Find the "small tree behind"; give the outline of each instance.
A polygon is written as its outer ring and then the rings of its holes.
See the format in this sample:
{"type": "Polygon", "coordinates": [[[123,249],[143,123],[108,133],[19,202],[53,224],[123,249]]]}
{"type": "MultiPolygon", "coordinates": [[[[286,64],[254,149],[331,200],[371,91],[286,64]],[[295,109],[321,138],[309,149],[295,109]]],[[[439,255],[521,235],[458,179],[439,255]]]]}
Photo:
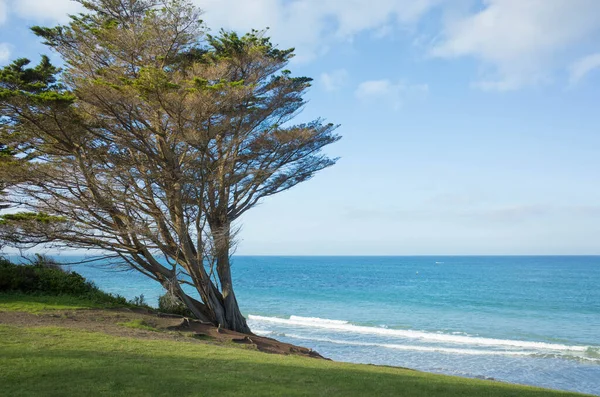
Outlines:
{"type": "MultiPolygon", "coordinates": [[[[26,181],[34,181],[41,182],[41,175],[33,172],[34,168],[41,168],[41,163],[36,167],[32,167],[32,163],[40,153],[35,146],[41,142],[28,134],[10,114],[9,109],[1,106],[4,101],[14,101],[17,105],[19,100],[14,96],[15,91],[19,91],[25,96],[32,96],[50,92],[58,87],[55,76],[60,70],[51,65],[48,57],[43,56],[41,62],[35,68],[25,68],[30,62],[26,59],[18,59],[9,66],[0,70],[0,211],[12,207],[18,203],[18,194],[14,187],[26,181]]],[[[44,213],[26,212],[12,213],[0,215],[0,248],[8,243],[13,243],[19,240],[19,235],[28,235],[27,245],[31,246],[46,241],[46,236],[56,224],[64,222],[63,218],[49,215],[44,213]]]]}
{"type": "MultiPolygon", "coordinates": [[[[334,132],[335,126],[317,121],[296,126],[289,123],[304,104],[302,96],[310,85],[310,78],[294,77],[284,68],[293,54],[292,50],[279,50],[257,30],[243,36],[223,31],[216,36],[206,35],[196,8],[181,1],[128,0],[81,1],[90,13],[74,17],[68,26],[32,29],[65,60],[65,71],[52,70],[46,57],[37,68],[27,68],[27,62],[17,61],[5,69],[0,82],[0,107],[9,136],[20,136],[17,148],[39,159],[31,165],[35,171],[18,187],[23,206],[67,219],[35,235],[35,243],[45,241],[68,247],[103,249],[162,285],[182,301],[196,317],[241,332],[250,332],[233,292],[229,257],[232,244],[232,222],[263,198],[295,186],[336,161],[322,154],[321,148],[340,139],[334,132]],[[33,87],[27,86],[27,76],[39,68],[50,71],[33,87]],[[197,300],[183,291],[184,283],[193,286],[201,299],[197,300]]],[[[16,227],[13,240],[23,244],[31,243],[32,234],[16,227]]]]}

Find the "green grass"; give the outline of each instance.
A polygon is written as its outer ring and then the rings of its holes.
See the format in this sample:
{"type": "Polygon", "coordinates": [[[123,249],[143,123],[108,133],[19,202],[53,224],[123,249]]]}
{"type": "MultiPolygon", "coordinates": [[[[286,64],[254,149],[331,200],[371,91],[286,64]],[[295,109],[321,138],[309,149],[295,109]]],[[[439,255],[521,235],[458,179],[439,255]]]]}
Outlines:
{"type": "Polygon", "coordinates": [[[290,356],[271,355],[258,352],[215,345],[173,341],[136,339],[62,328],[21,328],[0,324],[0,394],[14,396],[67,396],[72,395],[101,396],[343,396],[459,396],[495,397],[567,396],[572,394],[492,382],[430,374],[396,368],[341,363],[290,356]]]}
{"type": "MultiPolygon", "coordinates": [[[[270,355],[237,346],[193,343],[177,341],[134,339],[72,329],[51,327],[35,328],[0,325],[0,395],[21,396],[76,396],[84,393],[90,396],[196,396],[200,395],[237,396],[440,396],[490,397],[579,396],[572,393],[565,393],[508,384],[431,374],[397,368],[341,363],[291,356],[270,355]]],[[[0,311],[19,311],[37,313],[52,310],[103,308],[108,306],[94,300],[67,296],[49,296],[0,293],[0,311]]],[[[157,331],[140,318],[119,324],[126,327],[157,331]]]]}
{"type": "Polygon", "coordinates": [[[0,293],[0,311],[16,311],[32,313],[38,313],[49,310],[62,310],[79,309],[102,308],[107,308],[106,304],[99,303],[93,300],[89,299],[63,295],[56,296],[38,295],[30,295],[18,293],[0,293]]]}
{"type": "Polygon", "coordinates": [[[125,322],[119,323],[116,324],[130,328],[147,330],[152,331],[157,331],[155,332],[161,331],[156,328],[150,325],[145,321],[141,319],[136,319],[125,322]]]}

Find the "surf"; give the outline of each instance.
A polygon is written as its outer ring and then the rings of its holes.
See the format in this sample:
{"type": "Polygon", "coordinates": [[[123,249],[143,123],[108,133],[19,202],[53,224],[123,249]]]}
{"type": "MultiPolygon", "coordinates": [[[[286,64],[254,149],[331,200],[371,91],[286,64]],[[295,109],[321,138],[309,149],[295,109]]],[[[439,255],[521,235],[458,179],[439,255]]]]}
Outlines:
{"type": "Polygon", "coordinates": [[[417,340],[427,343],[433,343],[454,344],[495,348],[526,349],[537,351],[547,351],[584,352],[594,351],[599,348],[595,346],[569,345],[535,341],[512,340],[460,335],[401,329],[395,329],[358,325],[342,320],[323,319],[316,317],[303,317],[293,315],[287,318],[261,316],[252,314],[247,317],[252,322],[321,329],[341,333],[370,335],[417,340]]]}

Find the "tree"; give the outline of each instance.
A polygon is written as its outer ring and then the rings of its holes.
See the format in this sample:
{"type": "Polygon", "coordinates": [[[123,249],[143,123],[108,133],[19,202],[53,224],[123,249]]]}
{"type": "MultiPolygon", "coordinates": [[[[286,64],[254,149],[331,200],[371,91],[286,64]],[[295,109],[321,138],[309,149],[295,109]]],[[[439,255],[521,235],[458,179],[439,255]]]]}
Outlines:
{"type": "MultiPolygon", "coordinates": [[[[6,144],[2,143],[1,136],[0,134],[0,211],[10,207],[10,205],[4,200],[7,194],[6,191],[10,184],[10,174],[9,170],[14,167],[12,167],[14,157],[13,157],[12,153],[6,144]]],[[[4,223],[2,218],[0,215],[0,248],[1,250],[5,243],[5,237],[1,231],[2,230],[1,223],[4,223]]]]}
{"type": "MultiPolygon", "coordinates": [[[[8,195],[7,190],[24,181],[34,179],[30,162],[36,159],[37,152],[32,146],[36,140],[29,140],[14,119],[4,112],[4,108],[0,104],[0,168],[0,210],[9,208],[17,201],[8,195]]],[[[45,93],[55,87],[57,82],[54,76],[60,70],[51,65],[48,57],[43,56],[39,65],[34,68],[24,69],[30,62],[25,59],[18,59],[9,66],[0,70],[0,101],[10,98],[17,99],[12,94],[17,91],[31,95],[45,93]]],[[[7,243],[12,242],[16,230],[20,230],[22,235],[25,231],[29,237],[29,244],[35,244],[38,240],[44,242],[43,235],[47,232],[42,233],[40,229],[51,229],[56,222],[63,222],[64,218],[52,216],[44,213],[20,212],[0,215],[0,248],[7,243]]]]}
{"type": "Polygon", "coordinates": [[[13,160],[13,157],[11,152],[5,144],[0,143],[0,210],[8,208],[8,204],[3,202],[3,198],[6,194],[6,190],[9,184],[9,174],[7,171],[9,167],[13,160]]]}
{"type": "MultiPolygon", "coordinates": [[[[294,50],[280,50],[259,30],[244,35],[223,31],[210,36],[199,19],[199,10],[180,0],[96,0],[81,2],[89,13],[71,17],[69,25],[31,29],[65,60],[64,70],[53,70],[46,57],[36,68],[26,68],[27,63],[20,59],[3,70],[0,81],[0,111],[11,136],[20,136],[18,147],[37,158],[27,179],[18,185],[21,204],[32,210],[67,220],[34,233],[34,243],[48,242],[65,247],[101,249],[161,284],[179,298],[201,320],[246,333],[250,331],[240,311],[233,288],[230,261],[235,221],[262,199],[288,189],[312,177],[317,172],[336,163],[322,152],[322,148],[338,140],[334,125],[319,120],[294,126],[291,122],[305,104],[302,98],[312,79],[292,76],[286,68],[294,50]],[[27,79],[36,69],[44,71],[33,88],[28,85],[27,79]],[[188,295],[181,286],[192,285],[201,299],[188,295]]],[[[17,228],[13,232],[14,242],[32,244],[32,232],[17,228]]]]}

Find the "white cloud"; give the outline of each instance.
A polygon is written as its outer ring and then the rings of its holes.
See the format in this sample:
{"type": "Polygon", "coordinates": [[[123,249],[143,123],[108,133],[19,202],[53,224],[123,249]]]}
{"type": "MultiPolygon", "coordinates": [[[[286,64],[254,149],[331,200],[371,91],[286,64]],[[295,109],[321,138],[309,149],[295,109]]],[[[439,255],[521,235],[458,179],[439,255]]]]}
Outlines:
{"type": "Polygon", "coordinates": [[[575,84],[581,80],[585,76],[593,70],[600,68],[600,53],[595,53],[581,58],[575,62],[570,66],[570,83],[575,84]]]}
{"type": "Polygon", "coordinates": [[[394,30],[394,28],[390,25],[385,25],[381,27],[374,31],[372,36],[375,38],[380,39],[384,38],[389,37],[393,34],[394,30]]]}
{"type": "MultiPolygon", "coordinates": [[[[325,52],[332,46],[338,43],[351,41],[357,35],[364,32],[372,32],[375,38],[389,34],[391,27],[408,26],[414,24],[433,7],[444,0],[378,0],[375,7],[371,0],[293,0],[191,0],[204,11],[203,18],[214,31],[223,28],[244,32],[254,29],[270,28],[269,34],[281,48],[296,47],[296,61],[308,61],[325,52]]],[[[56,22],[63,23],[69,20],[66,14],[73,14],[82,10],[81,5],[71,0],[0,0],[0,12],[2,4],[7,4],[10,13],[27,20],[38,22],[56,22]]]]}
{"type": "Polygon", "coordinates": [[[20,17],[24,19],[43,22],[45,21],[63,23],[68,21],[68,14],[75,14],[82,11],[83,7],[78,3],[72,0],[13,0],[10,4],[10,10],[20,17]]]}
{"type": "Polygon", "coordinates": [[[384,96],[388,94],[394,90],[394,84],[389,80],[373,80],[369,81],[366,81],[360,84],[355,92],[356,96],[360,99],[365,99],[384,96]]]}
{"type": "Polygon", "coordinates": [[[0,43],[0,64],[3,64],[9,61],[11,53],[11,48],[10,44],[6,43],[0,43]]]}
{"type": "Polygon", "coordinates": [[[326,91],[332,92],[341,89],[346,83],[348,79],[349,73],[344,69],[339,69],[329,73],[322,73],[320,77],[321,82],[326,91]]]}
{"type": "Polygon", "coordinates": [[[387,79],[373,80],[362,82],[355,91],[355,95],[359,100],[367,102],[374,101],[384,101],[390,104],[395,109],[400,108],[406,99],[418,98],[427,95],[429,88],[427,84],[423,84],[413,85],[402,82],[393,82],[387,79]]]}
{"type": "Polygon", "coordinates": [[[447,22],[441,36],[441,41],[431,50],[434,56],[449,58],[466,56],[475,58],[483,62],[486,69],[475,85],[481,88],[501,91],[517,89],[525,85],[541,83],[550,80],[553,69],[565,67],[569,62],[563,55],[576,44],[600,30],[600,1],[594,0],[484,0],[482,8],[477,12],[456,17],[447,22]]]}
{"type": "MultiPolygon", "coordinates": [[[[427,44],[420,38],[418,47],[436,57],[447,58],[470,57],[480,62],[479,76],[474,77],[473,85],[486,90],[513,90],[529,85],[551,81],[556,71],[568,69],[573,83],[595,67],[585,70],[592,58],[575,62],[575,57],[584,55],[581,43],[596,44],[594,33],[600,33],[600,0],[379,0],[375,2],[369,0],[191,0],[205,11],[203,17],[212,29],[217,30],[222,27],[242,32],[270,27],[269,35],[281,48],[296,47],[297,61],[309,61],[341,43],[350,42],[358,35],[366,33],[373,39],[380,39],[407,28],[415,27],[435,6],[444,5],[446,12],[440,28],[433,28],[433,20],[427,21],[428,30],[409,30],[417,38],[436,36],[434,44],[427,44]],[[469,7],[476,4],[478,8],[469,7]]],[[[43,23],[67,22],[67,14],[81,11],[80,3],[69,0],[0,0],[0,24],[12,15],[31,21],[43,23]]],[[[321,80],[326,90],[332,90],[339,86],[336,75],[324,73],[321,80]]]]}
{"type": "Polygon", "coordinates": [[[206,12],[203,16],[210,28],[217,29],[221,27],[242,31],[247,31],[253,28],[260,29],[270,27],[270,34],[275,42],[284,47],[296,47],[299,60],[309,60],[322,53],[327,51],[330,46],[343,41],[351,41],[357,34],[370,31],[377,33],[390,24],[410,25],[418,21],[425,13],[442,0],[378,0],[376,5],[371,0],[297,0],[293,1],[279,0],[193,0],[206,12]]]}
{"type": "Polygon", "coordinates": [[[1,25],[6,22],[7,17],[8,13],[8,8],[6,3],[4,0],[0,0],[0,25],[1,25]]]}

